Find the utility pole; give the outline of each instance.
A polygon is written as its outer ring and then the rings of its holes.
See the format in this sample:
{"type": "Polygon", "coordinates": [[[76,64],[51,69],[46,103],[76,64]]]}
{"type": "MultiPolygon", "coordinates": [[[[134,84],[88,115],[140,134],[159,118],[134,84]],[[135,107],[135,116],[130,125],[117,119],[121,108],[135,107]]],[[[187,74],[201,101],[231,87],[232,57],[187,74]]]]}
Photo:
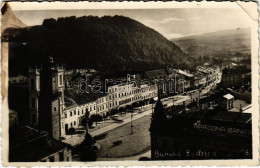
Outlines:
{"type": "Polygon", "coordinates": [[[176,72],[175,75],[175,94],[176,92],[176,81],[177,83],[176,78],[176,72]]]}

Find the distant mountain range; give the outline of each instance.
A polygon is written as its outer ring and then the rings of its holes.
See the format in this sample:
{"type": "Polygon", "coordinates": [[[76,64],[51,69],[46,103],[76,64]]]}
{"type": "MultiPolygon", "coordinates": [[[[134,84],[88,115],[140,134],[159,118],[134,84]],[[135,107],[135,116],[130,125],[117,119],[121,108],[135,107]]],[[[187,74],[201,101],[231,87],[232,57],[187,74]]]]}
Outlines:
{"type": "Polygon", "coordinates": [[[250,28],[240,28],[242,29],[237,29],[227,30],[209,33],[198,35],[194,35],[181,38],[173,39],[171,41],[178,45],[185,52],[189,54],[193,57],[205,56],[205,55],[213,57],[213,56],[217,56],[229,53],[236,53],[238,52],[244,54],[250,54],[251,52],[251,33],[250,28]]]}
{"type": "Polygon", "coordinates": [[[182,66],[188,67],[192,65],[191,57],[183,52],[179,47],[172,42],[168,40],[156,31],[130,18],[122,16],[116,16],[112,17],[108,16],[101,17],[85,16],[77,18],[73,16],[70,17],[54,19],[45,19],[43,25],[23,28],[15,28],[7,29],[3,36],[5,40],[16,43],[11,50],[9,65],[9,69],[11,73],[25,72],[30,65],[40,64],[46,56],[52,56],[56,61],[64,64],[69,68],[94,68],[104,72],[127,71],[131,70],[140,71],[154,69],[169,66],[177,67],[182,66]]]}

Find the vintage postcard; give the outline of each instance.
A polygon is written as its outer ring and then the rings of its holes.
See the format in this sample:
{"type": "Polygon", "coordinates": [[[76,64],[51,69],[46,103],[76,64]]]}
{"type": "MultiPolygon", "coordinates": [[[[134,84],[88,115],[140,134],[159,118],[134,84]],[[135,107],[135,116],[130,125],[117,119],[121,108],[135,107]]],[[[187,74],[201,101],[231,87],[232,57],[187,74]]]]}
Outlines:
{"type": "Polygon", "coordinates": [[[1,38],[1,54],[2,121],[2,157],[4,166],[165,166],[243,166],[255,166],[259,164],[259,135],[258,122],[259,118],[258,61],[258,18],[257,3],[253,2],[41,2],[3,2],[1,6],[2,17],[1,38]]]}

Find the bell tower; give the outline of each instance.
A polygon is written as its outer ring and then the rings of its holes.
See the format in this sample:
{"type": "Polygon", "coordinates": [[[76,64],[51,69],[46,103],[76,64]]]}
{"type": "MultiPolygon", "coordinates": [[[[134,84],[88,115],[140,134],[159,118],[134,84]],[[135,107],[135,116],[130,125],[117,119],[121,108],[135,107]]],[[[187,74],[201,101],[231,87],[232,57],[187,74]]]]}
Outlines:
{"type": "Polygon", "coordinates": [[[40,86],[40,69],[37,69],[37,67],[34,69],[29,68],[28,80],[29,88],[29,114],[27,118],[27,123],[31,126],[35,128],[38,128],[39,120],[39,104],[40,86]]]}
{"type": "Polygon", "coordinates": [[[59,66],[55,65],[52,57],[48,57],[43,61],[43,65],[41,69],[29,69],[28,78],[29,82],[29,101],[30,105],[29,106],[28,125],[38,129],[48,131],[51,136],[59,141],[61,135],[62,121],[64,105],[64,78],[63,80],[64,71],[63,66],[59,66]]]}
{"type": "Polygon", "coordinates": [[[63,113],[64,107],[64,75],[64,71],[63,66],[58,66],[56,64],[52,71],[52,98],[51,110],[52,126],[52,134],[53,138],[58,139],[59,139],[62,133],[60,132],[65,129],[62,129],[62,127],[64,127],[63,119],[64,117],[64,111],[63,113]]]}

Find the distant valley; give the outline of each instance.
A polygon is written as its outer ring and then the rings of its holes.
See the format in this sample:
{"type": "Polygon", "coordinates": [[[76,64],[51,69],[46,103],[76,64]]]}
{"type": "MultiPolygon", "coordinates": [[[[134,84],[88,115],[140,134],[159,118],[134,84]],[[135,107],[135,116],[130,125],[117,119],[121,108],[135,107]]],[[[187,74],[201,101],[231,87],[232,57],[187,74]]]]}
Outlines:
{"type": "Polygon", "coordinates": [[[227,30],[209,33],[198,35],[194,35],[181,38],[173,39],[171,41],[178,45],[183,51],[189,54],[193,57],[207,56],[212,57],[219,57],[223,56],[232,55],[238,53],[245,55],[250,55],[251,51],[251,33],[250,28],[244,28],[240,29],[237,29],[227,30]]]}

